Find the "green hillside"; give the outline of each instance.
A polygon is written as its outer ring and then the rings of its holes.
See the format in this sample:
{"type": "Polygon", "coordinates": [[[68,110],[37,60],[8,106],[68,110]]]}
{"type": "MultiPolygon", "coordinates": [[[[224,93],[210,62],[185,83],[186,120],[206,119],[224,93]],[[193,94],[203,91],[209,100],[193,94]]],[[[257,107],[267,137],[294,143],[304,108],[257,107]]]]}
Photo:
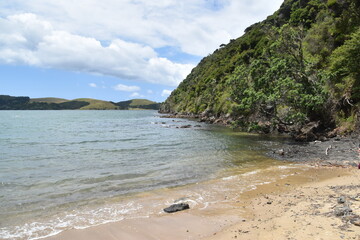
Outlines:
{"type": "Polygon", "coordinates": [[[78,101],[87,102],[90,104],[79,109],[83,110],[115,110],[119,109],[119,107],[110,102],[106,101],[99,100],[95,99],[87,98],[77,98],[79,99],[74,99],[74,101],[78,101]]]}
{"type": "Polygon", "coordinates": [[[306,132],[306,127],[311,128],[311,134],[304,137],[307,141],[316,138],[335,129],[337,133],[345,133],[359,129],[360,87],[360,0],[285,0],[279,10],[262,22],[254,24],[246,29],[243,36],[219,47],[214,53],[204,58],[161,106],[161,112],[198,115],[206,119],[219,119],[247,131],[288,132],[297,135],[306,132]]]}
{"type": "Polygon", "coordinates": [[[130,105],[131,106],[136,106],[145,105],[143,106],[148,105],[155,104],[157,103],[146,99],[132,99],[130,105]]]}
{"type": "Polygon", "coordinates": [[[160,106],[160,104],[149,100],[143,99],[131,99],[133,100],[124,101],[116,103],[112,103],[116,105],[121,109],[129,109],[127,110],[136,109],[142,109],[155,110],[159,110],[160,106]]]}
{"type": "Polygon", "coordinates": [[[69,101],[69,100],[61,98],[55,98],[49,97],[47,98],[32,98],[30,99],[30,103],[38,102],[53,103],[63,103],[69,101]]]}

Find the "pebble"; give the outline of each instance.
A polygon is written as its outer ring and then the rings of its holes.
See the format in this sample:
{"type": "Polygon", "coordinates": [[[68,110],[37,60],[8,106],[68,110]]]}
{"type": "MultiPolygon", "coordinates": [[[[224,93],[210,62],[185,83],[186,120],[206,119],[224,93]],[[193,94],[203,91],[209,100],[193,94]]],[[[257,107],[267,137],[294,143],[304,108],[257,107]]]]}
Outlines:
{"type": "Polygon", "coordinates": [[[345,201],[345,196],[340,196],[337,201],[340,205],[341,204],[345,203],[346,199],[345,201]]]}

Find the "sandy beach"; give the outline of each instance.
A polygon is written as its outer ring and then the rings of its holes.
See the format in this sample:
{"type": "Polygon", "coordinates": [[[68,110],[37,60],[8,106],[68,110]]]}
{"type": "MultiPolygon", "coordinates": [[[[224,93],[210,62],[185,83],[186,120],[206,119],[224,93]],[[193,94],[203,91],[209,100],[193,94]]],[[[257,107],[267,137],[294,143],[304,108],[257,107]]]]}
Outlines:
{"type": "Polygon", "coordinates": [[[299,185],[295,184],[286,185],[288,189],[278,186],[279,190],[275,192],[266,188],[259,189],[250,195],[248,199],[247,215],[244,215],[244,220],[222,231],[211,237],[205,239],[209,240],[222,239],[322,239],[360,239],[360,199],[357,197],[360,196],[360,170],[356,169],[329,169],[325,170],[326,174],[322,175],[324,169],[318,169],[319,173],[318,178],[311,182],[299,185]],[[325,179],[331,175],[331,178],[325,179]]]}
{"type": "MultiPolygon", "coordinates": [[[[271,183],[261,184],[250,190],[236,195],[238,179],[232,179],[226,183],[233,192],[224,191],[222,196],[218,194],[217,198],[229,199],[205,208],[193,207],[189,210],[165,215],[159,208],[159,213],[143,218],[128,219],[118,222],[101,225],[85,229],[67,230],[46,240],[65,240],[76,239],[83,240],[148,239],[171,239],[175,240],[188,239],[220,240],[231,239],[360,239],[360,194],[360,170],[353,168],[325,167],[303,167],[307,169],[301,172],[302,166],[298,165],[290,170],[292,173],[271,183]]],[[[216,184],[222,184],[221,180],[214,180],[203,185],[210,187],[216,184]]],[[[173,195],[177,193],[171,191],[167,194],[173,195]]],[[[274,171],[261,174],[274,174],[274,171]]]]}

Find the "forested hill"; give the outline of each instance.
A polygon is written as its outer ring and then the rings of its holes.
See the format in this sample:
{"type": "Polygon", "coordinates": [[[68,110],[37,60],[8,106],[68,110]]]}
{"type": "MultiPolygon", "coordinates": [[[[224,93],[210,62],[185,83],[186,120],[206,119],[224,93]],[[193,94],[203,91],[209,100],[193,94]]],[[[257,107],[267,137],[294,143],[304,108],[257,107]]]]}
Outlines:
{"type": "Polygon", "coordinates": [[[113,102],[87,98],[81,98],[70,100],[59,98],[34,98],[32,99],[28,97],[17,97],[5,95],[0,95],[0,110],[73,110],[77,109],[84,110],[129,110],[136,109],[143,110],[141,109],[158,110],[159,108],[159,103],[144,99],[134,99],[115,103],[113,102]]]}
{"type": "Polygon", "coordinates": [[[291,132],[298,135],[305,134],[305,140],[310,140],[335,129],[332,134],[352,131],[359,127],[360,75],[360,0],[285,0],[279,10],[265,20],[248,27],[242,37],[232,40],[227,45],[223,44],[212,54],[203,59],[163,104],[161,108],[161,112],[198,115],[211,121],[220,120],[249,131],[282,132],[291,132]]]}

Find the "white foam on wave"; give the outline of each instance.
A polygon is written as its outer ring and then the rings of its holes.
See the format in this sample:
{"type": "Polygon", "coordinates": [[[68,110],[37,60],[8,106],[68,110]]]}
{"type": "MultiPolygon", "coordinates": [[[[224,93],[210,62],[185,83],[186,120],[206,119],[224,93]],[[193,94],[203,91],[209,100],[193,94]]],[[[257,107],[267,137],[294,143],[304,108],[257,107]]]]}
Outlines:
{"type": "Polygon", "coordinates": [[[256,174],[260,172],[260,170],[255,170],[253,171],[241,174],[243,176],[248,176],[256,174]]]}
{"type": "Polygon", "coordinates": [[[307,164],[289,164],[291,165],[286,165],[278,166],[278,169],[301,169],[314,168],[314,166],[307,164]]]}
{"type": "Polygon", "coordinates": [[[262,182],[259,182],[255,184],[249,186],[250,189],[248,190],[253,190],[257,189],[258,186],[265,185],[273,183],[273,181],[266,181],[262,182]]]}
{"type": "Polygon", "coordinates": [[[126,216],[134,213],[142,208],[143,206],[139,204],[135,204],[133,201],[126,204],[118,204],[101,208],[80,212],[74,211],[63,216],[58,216],[48,221],[27,223],[21,226],[0,228],[0,239],[7,240],[25,239],[30,240],[35,240],[53,236],[58,234],[65,230],[72,228],[77,229],[83,229],[104,224],[123,220],[126,216]]]}
{"type": "Polygon", "coordinates": [[[227,181],[232,180],[237,178],[239,176],[234,176],[236,175],[222,178],[222,180],[227,181]]]}
{"type": "Polygon", "coordinates": [[[286,174],[280,175],[280,179],[284,179],[290,176],[293,176],[297,174],[293,173],[291,174],[286,174]]]}
{"type": "Polygon", "coordinates": [[[205,209],[209,206],[209,202],[205,202],[204,205],[204,207],[200,208],[200,210],[204,210],[205,209]]]}
{"type": "Polygon", "coordinates": [[[278,166],[278,169],[291,169],[296,168],[294,166],[290,166],[286,165],[288,166],[278,166]]]}

